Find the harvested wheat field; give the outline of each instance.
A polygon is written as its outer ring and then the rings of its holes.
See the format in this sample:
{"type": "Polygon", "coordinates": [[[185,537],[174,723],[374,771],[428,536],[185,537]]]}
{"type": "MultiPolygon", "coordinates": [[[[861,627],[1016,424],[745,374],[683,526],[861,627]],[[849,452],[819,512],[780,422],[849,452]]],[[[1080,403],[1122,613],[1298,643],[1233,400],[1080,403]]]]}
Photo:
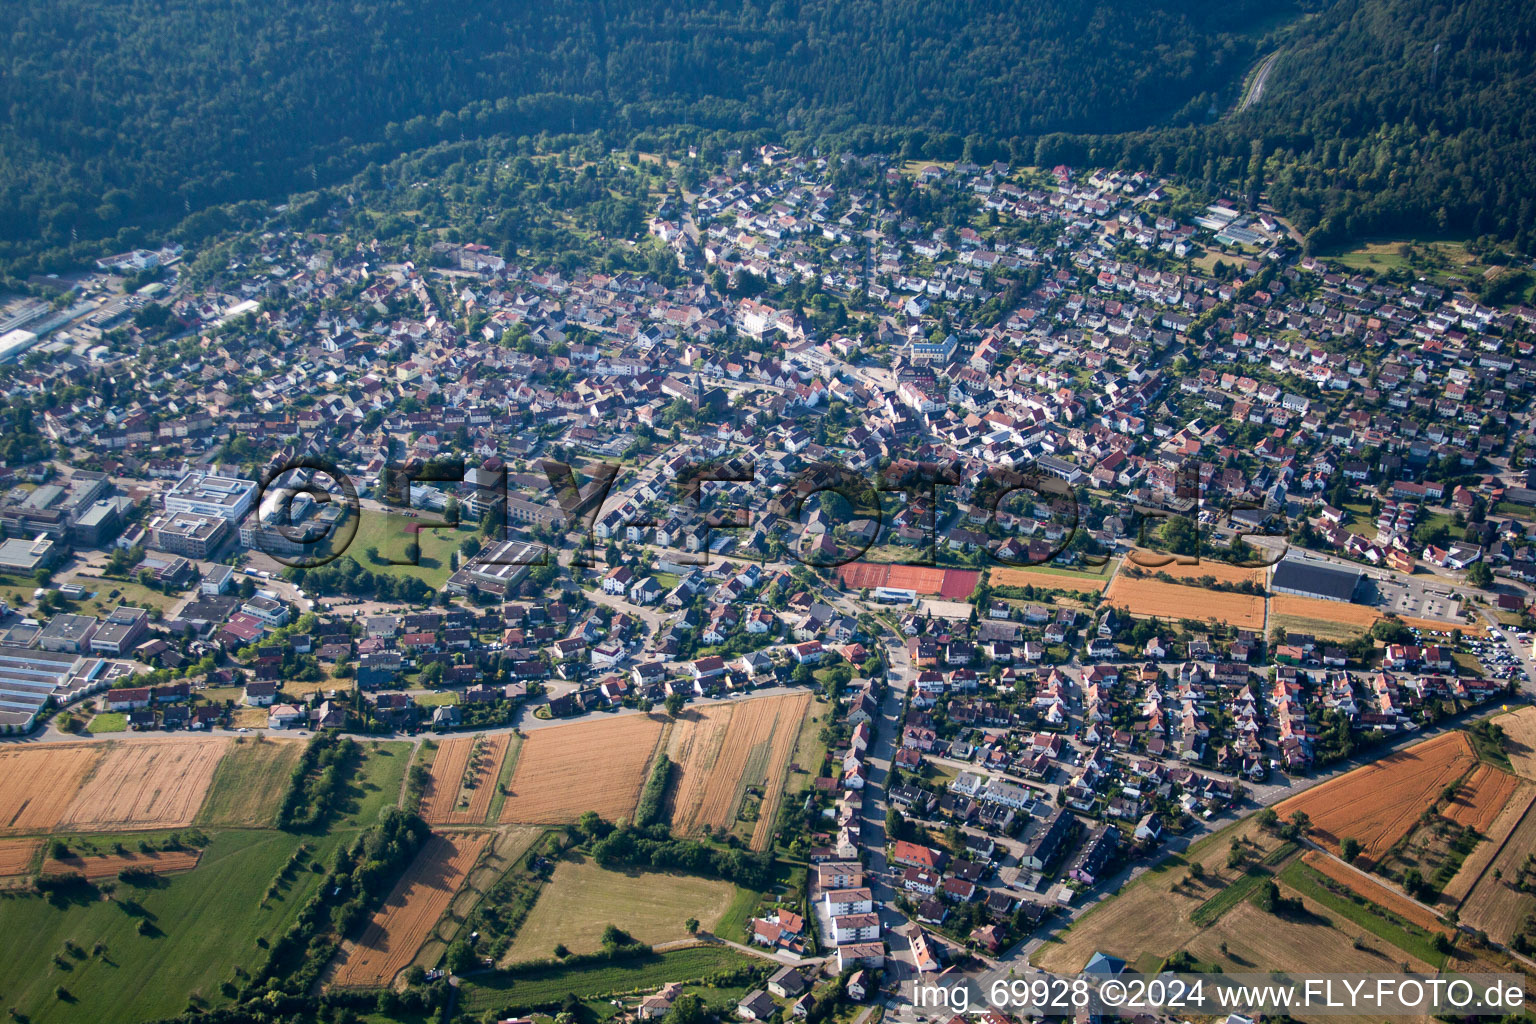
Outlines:
{"type": "Polygon", "coordinates": [[[1497,717],[1494,722],[1502,728],[1506,738],[1506,750],[1516,775],[1528,780],[1536,781],[1536,707],[1526,707],[1509,714],[1497,717]]]}
{"type": "Polygon", "coordinates": [[[619,717],[537,729],[530,732],[522,744],[500,817],[502,823],[559,824],[573,822],[590,809],[609,821],[632,815],[645,779],[645,772],[662,732],[663,719],[649,715],[626,715],[619,717]]]}
{"type": "Polygon", "coordinates": [[[41,840],[17,840],[0,842],[0,877],[21,875],[28,873],[41,845],[41,840]]]}
{"type": "Polygon", "coordinates": [[[0,750],[0,831],[11,833],[42,832],[53,829],[80,789],[83,780],[103,755],[103,747],[94,745],[54,745],[0,750]]]}
{"type": "Polygon", "coordinates": [[[799,728],[810,704],[811,694],[804,692],[706,707],[676,723],[669,745],[669,755],[681,766],[672,801],[671,822],[679,834],[692,835],[706,825],[716,830],[729,829],[737,822],[748,789],[756,789],[761,797],[751,839],[754,850],[768,846],[799,728]]]}
{"type": "Polygon", "coordinates": [[[1516,777],[1487,764],[1479,764],[1464,781],[1454,798],[1441,813],[1445,818],[1472,829],[1485,836],[1520,782],[1516,777]]]}
{"type": "Polygon", "coordinates": [[[1311,820],[1312,838],[1338,854],[1341,839],[1352,836],[1363,846],[1357,862],[1363,869],[1371,866],[1405,835],[1446,786],[1462,777],[1477,761],[1464,733],[1450,732],[1372,762],[1275,805],[1282,819],[1303,810],[1311,820]]]}
{"type": "Polygon", "coordinates": [[[152,871],[158,874],[190,870],[197,866],[201,852],[194,850],[75,856],[63,860],[46,858],[40,872],[45,875],[76,874],[90,880],[115,878],[124,870],[152,871]]]}
{"type": "Polygon", "coordinates": [[[422,802],[422,818],[430,824],[483,824],[487,818],[498,775],[509,745],[509,735],[504,733],[493,736],[464,736],[441,741],[431,767],[430,776],[422,802]]]}
{"type": "Polygon", "coordinates": [[[1202,621],[1213,619],[1234,627],[1260,630],[1264,627],[1265,600],[1262,596],[1218,591],[1160,581],[1149,577],[1132,578],[1121,572],[1105,591],[1105,602],[1138,617],[1156,617],[1166,620],[1189,619],[1202,621]]]}
{"type": "Polygon", "coordinates": [[[59,822],[59,826],[76,830],[91,829],[171,827],[191,824],[203,803],[218,763],[230,745],[225,739],[113,743],[59,822]]]}
{"type": "Polygon", "coordinates": [[[1441,923],[1436,914],[1394,890],[1376,881],[1369,876],[1313,849],[1304,854],[1302,859],[1309,866],[1321,874],[1345,886],[1364,898],[1409,922],[1432,932],[1451,933],[1451,929],[1441,923]]]}
{"type": "Polygon", "coordinates": [[[1482,930],[1501,944],[1509,942],[1523,917],[1536,909],[1536,897],[1515,888],[1523,862],[1536,848],[1536,805],[1531,805],[1483,871],[1460,908],[1460,921],[1482,930]]]}
{"type": "Polygon", "coordinates": [[[342,953],[332,980],[341,987],[369,987],[386,985],[410,963],[416,951],[426,939],[475,864],[489,837],[484,834],[434,834],[430,837],[356,943],[342,953]]]}
{"type": "Polygon", "coordinates": [[[1046,568],[992,568],[990,572],[989,581],[992,586],[1022,587],[1029,586],[1046,589],[1067,590],[1083,593],[1100,593],[1106,585],[1106,578],[1067,572],[1053,572],[1046,568]]]}
{"type": "Polygon", "coordinates": [[[1262,588],[1267,580],[1267,567],[1244,568],[1216,560],[1203,560],[1191,565],[1180,564],[1175,562],[1164,565],[1146,565],[1135,561],[1139,557],[1151,562],[1168,556],[1163,553],[1134,549],[1127,557],[1124,568],[1150,574],[1164,573],[1178,580],[1196,585],[1206,577],[1215,582],[1234,585],[1246,582],[1254,584],[1262,588]]]}
{"type": "Polygon", "coordinates": [[[1280,615],[1319,620],[1357,627],[1362,630],[1368,629],[1383,616],[1378,609],[1363,605],[1303,597],[1291,594],[1275,593],[1270,597],[1270,611],[1272,615],[1280,615]]]}
{"type": "Polygon", "coordinates": [[[1522,782],[1510,796],[1485,833],[1487,840],[1475,846],[1465,859],[1456,874],[1442,890],[1441,904],[1446,909],[1458,907],[1465,899],[1502,849],[1536,798],[1536,785],[1522,782]]]}

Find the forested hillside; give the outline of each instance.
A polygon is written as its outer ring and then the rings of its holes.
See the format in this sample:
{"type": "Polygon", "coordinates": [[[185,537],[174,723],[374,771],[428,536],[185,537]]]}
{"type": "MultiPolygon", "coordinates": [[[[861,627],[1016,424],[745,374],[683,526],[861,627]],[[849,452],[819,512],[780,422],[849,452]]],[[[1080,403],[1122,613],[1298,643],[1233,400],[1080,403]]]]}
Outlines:
{"type": "Polygon", "coordinates": [[[648,0],[493,0],[472,4],[391,0],[320,4],[283,0],[248,5],[219,0],[0,0],[11,31],[0,74],[0,273],[61,269],[106,247],[130,247],[211,206],[345,180],[367,163],[460,137],[602,130],[618,146],[638,132],[683,124],[838,147],[901,147],[909,157],[1124,163],[1219,188],[1268,191],[1317,247],[1368,234],[1495,235],[1530,250],[1536,191],[1536,5],[1522,0],[1294,0],[1278,6],[1253,0],[973,0],[703,0],[677,5],[648,0]],[[1280,51],[1260,102],[1228,116],[1263,32],[1280,51]]]}
{"type": "Polygon", "coordinates": [[[1040,154],[1044,159],[1124,163],[1182,175],[1215,189],[1233,184],[1254,196],[1266,186],[1277,209],[1289,215],[1317,249],[1360,237],[1493,236],[1528,252],[1536,245],[1536,107],[1536,6],[1524,0],[1338,0],[1316,17],[1298,23],[1285,36],[1260,102],[1217,125],[1105,136],[1048,138],[1040,154]]]}
{"type": "Polygon", "coordinates": [[[828,0],[712,0],[675,4],[646,0],[494,0],[474,4],[391,0],[344,3],[206,0],[0,0],[9,31],[0,78],[0,257],[112,235],[124,226],[164,222],[216,202],[279,195],[288,189],[339,178],[368,160],[467,134],[609,128],[620,134],[651,125],[688,122],[712,128],[829,129],[863,125],[919,127],[957,155],[965,135],[1003,140],[1048,131],[1120,131],[1163,121],[1189,105],[1208,112],[1217,91],[1232,87],[1253,56],[1253,42],[1238,32],[1266,6],[1255,0],[828,0]]]}

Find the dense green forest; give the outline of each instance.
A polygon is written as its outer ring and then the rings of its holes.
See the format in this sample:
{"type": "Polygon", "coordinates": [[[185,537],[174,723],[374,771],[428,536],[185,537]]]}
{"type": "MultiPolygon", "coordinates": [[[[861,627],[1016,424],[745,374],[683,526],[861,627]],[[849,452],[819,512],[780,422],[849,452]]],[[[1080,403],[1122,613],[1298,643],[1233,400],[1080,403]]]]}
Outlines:
{"type": "Polygon", "coordinates": [[[1493,236],[1532,251],[1536,161],[1536,6],[1522,0],[1338,0],[1323,13],[1295,24],[1285,35],[1261,101],[1217,125],[1105,136],[1051,138],[1041,156],[1052,160],[1122,162],[1181,175],[1212,187],[1234,185],[1253,194],[1268,186],[1274,206],[1291,217],[1316,249],[1364,236],[1493,236]]]}
{"type": "Polygon", "coordinates": [[[708,131],[754,132],[795,145],[897,150],[910,157],[1123,164],[1178,175],[1209,190],[1264,191],[1319,247],[1367,234],[1496,235],[1529,250],[1536,180],[1530,96],[1536,94],[1536,6],[1519,0],[1292,0],[1282,5],[1211,0],[980,0],[962,5],[929,0],[711,0],[671,6],[654,0],[312,3],[235,4],[226,0],[60,0],[42,5],[0,0],[11,31],[0,78],[0,274],[62,269],[101,251],[156,240],[180,220],[183,237],[200,238],[219,228],[229,204],[347,180],[366,165],[458,138],[598,131],[614,146],[682,124],[708,131]],[[1246,70],[1278,49],[1261,101],[1233,114],[1246,70]]]}
{"type": "MultiPolygon", "coordinates": [[[[675,6],[654,0],[313,3],[284,0],[256,5],[217,0],[59,0],[44,4],[0,0],[10,32],[0,76],[0,258],[112,235],[132,225],[160,224],[215,203],[280,195],[293,188],[339,180],[370,161],[462,136],[606,128],[621,136],[644,127],[688,122],[711,128],[819,131],[867,125],[919,128],[957,152],[965,136],[1008,139],[1048,131],[1120,131],[1169,119],[1187,106],[1208,113],[1216,91],[1231,86],[1254,56],[1254,43],[1239,31],[1265,7],[1259,0],[976,0],[962,5],[933,0],[707,0],[675,6]]],[[[114,239],[121,246],[139,241],[131,229],[114,239]]]]}

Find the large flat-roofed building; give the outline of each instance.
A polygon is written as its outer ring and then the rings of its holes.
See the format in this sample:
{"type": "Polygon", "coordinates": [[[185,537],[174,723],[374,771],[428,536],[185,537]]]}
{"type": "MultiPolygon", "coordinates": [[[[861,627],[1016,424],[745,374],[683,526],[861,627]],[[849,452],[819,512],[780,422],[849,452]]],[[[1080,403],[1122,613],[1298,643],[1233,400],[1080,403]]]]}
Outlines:
{"type": "Polygon", "coordinates": [[[0,522],[11,534],[27,536],[45,535],[60,540],[109,492],[109,482],[103,473],[80,470],[68,478],[39,486],[19,498],[9,497],[0,511],[0,522]]]}
{"type": "Polygon", "coordinates": [[[0,543],[0,569],[13,572],[30,573],[41,567],[45,567],[52,562],[56,552],[55,542],[44,535],[31,540],[12,538],[0,543]]]}
{"type": "Polygon", "coordinates": [[[1364,575],[1361,571],[1324,565],[1302,559],[1286,558],[1276,565],[1270,588],[1275,592],[1332,601],[1347,602],[1353,601],[1364,575]]]}
{"type": "Polygon", "coordinates": [[[255,500],[256,482],[240,478],[209,474],[193,471],[182,476],[165,495],[163,504],[166,511],[173,513],[186,513],[223,519],[232,524],[236,523],[250,511],[255,500]]]}
{"type": "Polygon", "coordinates": [[[445,586],[448,592],[456,594],[468,594],[472,587],[480,591],[504,597],[525,578],[531,565],[538,564],[550,556],[542,546],[519,541],[503,541],[468,562],[450,577],[445,586]]]}
{"type": "Polygon", "coordinates": [[[67,702],[105,687],[104,664],[100,659],[68,653],[26,648],[0,647],[0,732],[25,732],[34,725],[37,715],[52,701],[67,702]]]}
{"type": "Polygon", "coordinates": [[[189,558],[206,559],[222,546],[233,530],[230,521],[224,518],[194,513],[165,511],[151,516],[144,525],[150,548],[189,558]]]}
{"type": "Polygon", "coordinates": [[[133,649],[148,630],[148,613],[145,608],[119,605],[98,628],[90,643],[93,652],[120,656],[133,649]]]}
{"type": "Polygon", "coordinates": [[[111,500],[104,499],[93,502],[79,517],[73,526],[73,538],[78,545],[85,547],[98,547],[115,534],[121,522],[121,517],[117,503],[111,500]]]}
{"type": "Polygon", "coordinates": [[[39,646],[46,651],[78,654],[86,651],[99,626],[99,621],[93,616],[62,613],[55,615],[41,632],[38,641],[39,646]]]}

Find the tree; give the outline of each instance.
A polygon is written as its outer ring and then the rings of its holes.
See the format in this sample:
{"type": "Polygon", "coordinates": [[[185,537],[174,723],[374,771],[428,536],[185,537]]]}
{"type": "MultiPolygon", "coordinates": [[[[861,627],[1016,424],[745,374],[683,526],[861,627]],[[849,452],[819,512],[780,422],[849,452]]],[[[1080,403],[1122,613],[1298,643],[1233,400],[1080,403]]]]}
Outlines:
{"type": "Polygon", "coordinates": [[[1345,837],[1341,842],[1341,853],[1344,860],[1352,863],[1358,856],[1361,850],[1361,845],[1359,841],[1352,837],[1345,837]]]}
{"type": "Polygon", "coordinates": [[[1472,564],[1468,569],[1466,575],[1466,582],[1470,585],[1482,589],[1487,589],[1493,585],[1493,575],[1488,565],[1484,562],[1479,561],[1472,564]]]}
{"type": "Polygon", "coordinates": [[[667,695],[663,703],[665,709],[670,716],[675,718],[680,714],[687,701],[687,696],[680,692],[674,692],[667,695]]]}
{"type": "Polygon", "coordinates": [[[697,918],[690,917],[685,922],[685,928],[689,935],[696,935],[701,924],[697,918]]]}

